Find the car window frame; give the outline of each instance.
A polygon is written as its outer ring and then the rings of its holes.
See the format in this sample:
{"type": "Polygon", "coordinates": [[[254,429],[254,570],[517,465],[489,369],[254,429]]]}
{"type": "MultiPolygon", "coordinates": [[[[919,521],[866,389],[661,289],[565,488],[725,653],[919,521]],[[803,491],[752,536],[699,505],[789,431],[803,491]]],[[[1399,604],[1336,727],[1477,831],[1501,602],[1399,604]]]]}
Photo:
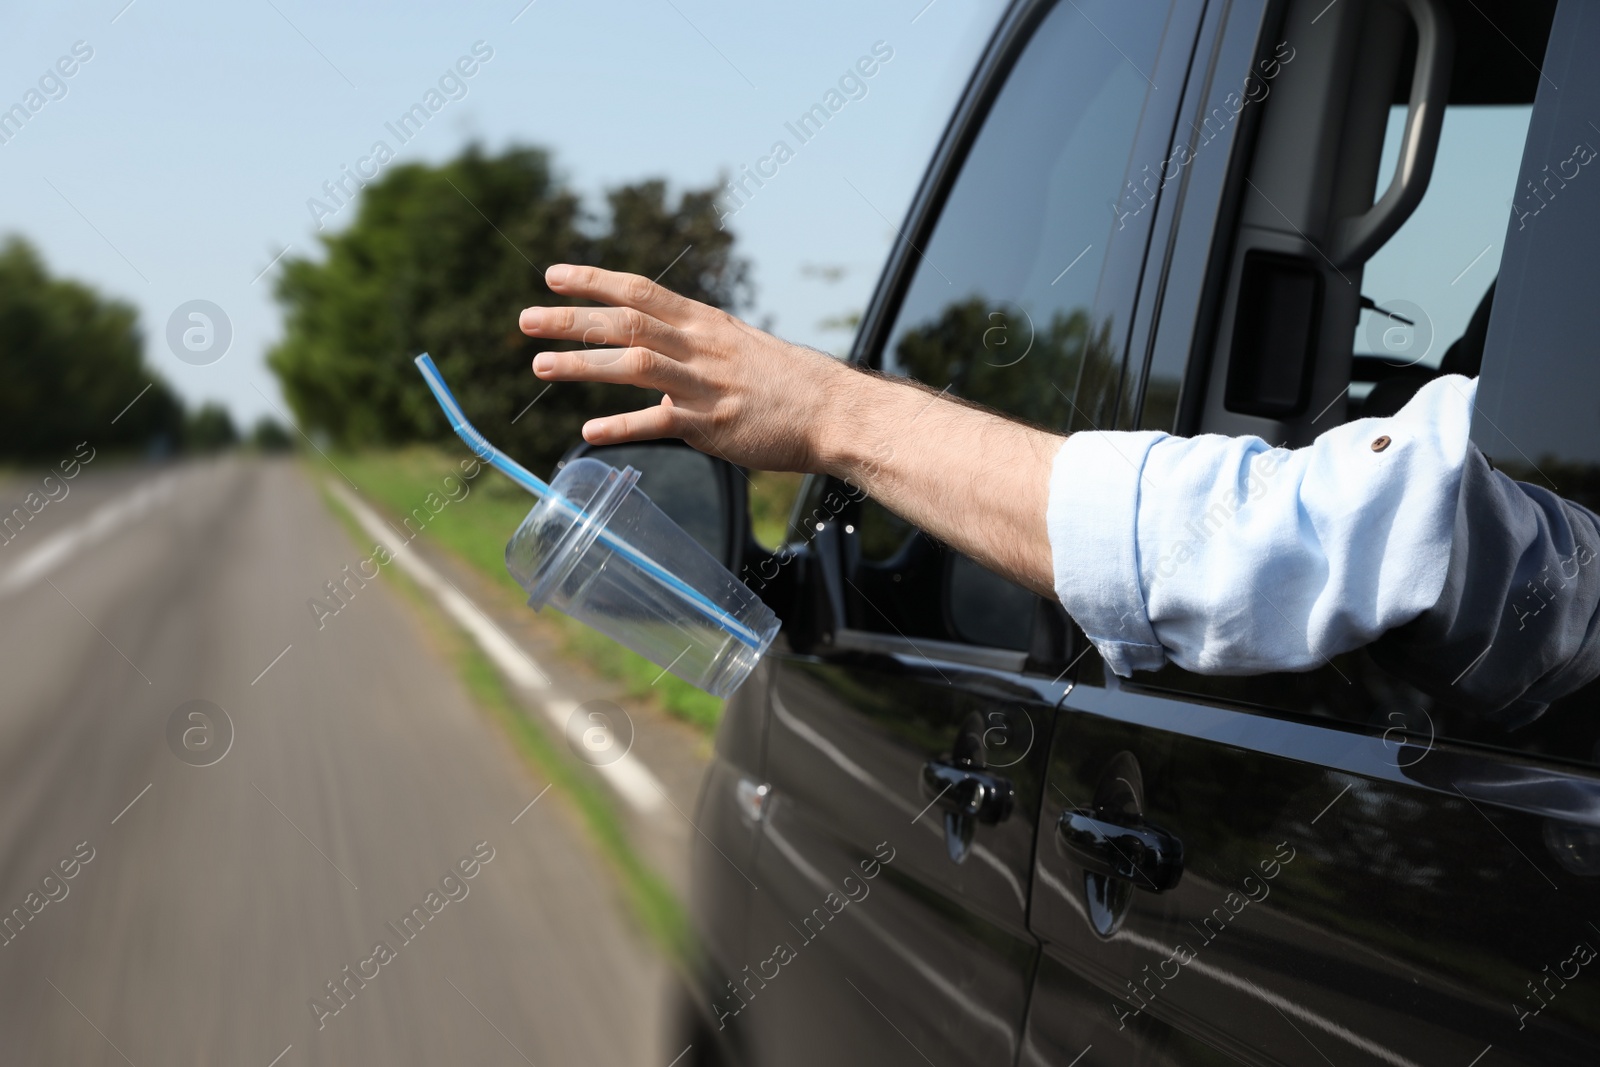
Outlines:
{"type": "MultiPolygon", "coordinates": [[[[878,369],[905,298],[921,264],[921,251],[940,221],[969,154],[1009,76],[1040,25],[1061,0],[1017,0],[1000,21],[922,177],[863,317],[847,360],[856,365],[878,369]]],[[[1072,402],[1108,428],[1114,423],[1129,360],[1149,254],[1165,215],[1152,209],[1112,236],[1101,270],[1094,309],[1112,308],[1116,356],[1095,397],[1085,397],[1074,380],[1072,402]]],[[[980,644],[907,637],[848,627],[842,613],[828,640],[835,648],[938,660],[1015,673],[1025,672],[1030,653],[980,644]]],[[[1185,80],[1202,24],[1200,11],[1180,12],[1181,3],[1173,3],[1157,51],[1157,68],[1185,80]]],[[[1183,93],[1174,106],[1151,108],[1152,96],[1147,94],[1133,138],[1135,158],[1160,159],[1183,112],[1183,93]]],[[[798,495],[790,524],[792,534],[814,514],[831,492],[855,496],[854,488],[830,477],[813,476],[798,495]]],[[[806,530],[816,550],[840,552],[842,540],[806,530]]]]}

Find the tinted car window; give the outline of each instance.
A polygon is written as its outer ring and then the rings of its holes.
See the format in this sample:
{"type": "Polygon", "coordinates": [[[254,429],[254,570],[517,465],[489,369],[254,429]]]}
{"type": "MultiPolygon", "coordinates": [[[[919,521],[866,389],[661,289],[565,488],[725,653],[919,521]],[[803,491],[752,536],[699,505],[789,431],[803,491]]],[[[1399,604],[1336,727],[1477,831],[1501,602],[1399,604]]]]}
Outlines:
{"type": "MultiPolygon", "coordinates": [[[[1600,69],[1582,44],[1600,39],[1600,11],[1589,5],[1566,5],[1560,15],[1570,33],[1553,33],[1546,65],[1562,89],[1543,85],[1530,129],[1488,336],[1473,428],[1474,442],[1498,468],[1514,478],[1548,488],[1592,510],[1600,511],[1600,366],[1593,339],[1593,302],[1600,280],[1593,244],[1600,221],[1600,134],[1592,120],[1600,94],[1600,69]]],[[[1599,683],[1554,704],[1539,721],[1503,740],[1515,747],[1600,764],[1599,683]]]]}
{"type": "MultiPolygon", "coordinates": [[[[1474,441],[1499,469],[1518,479],[1545,486],[1593,510],[1600,510],[1600,359],[1595,356],[1593,301],[1598,277],[1593,241],[1600,230],[1600,131],[1590,117],[1600,111],[1600,76],[1594,63],[1570,55],[1571,42],[1553,38],[1548,63],[1571,64],[1561,91],[1543,89],[1528,136],[1507,239],[1507,251],[1485,347],[1484,365],[1473,429],[1474,441]]],[[[1578,17],[1593,21],[1596,11],[1583,6],[1578,17]]]]}
{"type": "MultiPolygon", "coordinates": [[[[1083,376],[1110,374],[1118,352],[1100,286],[1107,252],[1120,221],[1111,207],[1125,194],[1139,121],[1152,86],[1144,72],[1152,69],[1164,30],[1167,9],[1085,1],[1060,4],[1045,16],[997,97],[950,190],[936,227],[918,251],[915,270],[877,363],[886,373],[903,375],[1052,429],[1089,428],[1073,404],[1083,376]]],[[[852,516],[852,628],[1026,649],[1034,598],[990,573],[949,555],[875,502],[866,500],[852,516]]]]}
{"type": "Polygon", "coordinates": [[[1008,79],[971,150],[929,241],[886,344],[880,367],[1053,428],[1073,426],[1072,396],[1087,353],[1108,357],[1112,323],[1092,319],[1102,264],[1118,221],[1111,209],[1123,193],[1141,111],[1150,88],[1141,72],[1153,66],[1162,24],[1134,5],[1062,3],[1047,17],[1008,79]]]}

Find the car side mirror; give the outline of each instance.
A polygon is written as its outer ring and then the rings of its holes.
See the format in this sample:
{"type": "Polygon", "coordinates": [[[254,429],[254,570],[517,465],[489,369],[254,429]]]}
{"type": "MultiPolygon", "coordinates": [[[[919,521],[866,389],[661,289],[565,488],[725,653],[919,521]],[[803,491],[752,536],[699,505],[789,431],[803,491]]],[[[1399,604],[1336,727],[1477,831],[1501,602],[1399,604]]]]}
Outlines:
{"type": "Polygon", "coordinates": [[[734,574],[740,574],[750,538],[746,478],[741,470],[729,463],[702,453],[675,439],[614,445],[591,445],[582,441],[566,453],[556,469],[579,457],[592,457],[617,468],[631,466],[640,472],[639,488],[666,514],[734,574]]]}

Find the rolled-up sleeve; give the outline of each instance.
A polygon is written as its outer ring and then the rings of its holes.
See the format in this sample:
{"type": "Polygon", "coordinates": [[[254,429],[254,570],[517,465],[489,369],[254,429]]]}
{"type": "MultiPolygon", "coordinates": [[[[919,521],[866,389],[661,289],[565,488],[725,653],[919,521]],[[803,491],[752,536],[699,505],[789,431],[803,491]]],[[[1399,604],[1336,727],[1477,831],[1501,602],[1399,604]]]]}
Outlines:
{"type": "Polygon", "coordinates": [[[1467,712],[1512,728],[1536,718],[1552,703],[1593,682],[1600,670],[1600,517],[1540,486],[1516,481],[1490,468],[1481,454],[1472,454],[1464,467],[1446,584],[1438,601],[1418,618],[1383,635],[1370,647],[1375,660],[1395,674],[1467,712]]]}
{"type": "Polygon", "coordinates": [[[1166,662],[1166,652],[1152,628],[1140,575],[1137,530],[1140,506],[1141,475],[1150,449],[1171,439],[1160,433],[1089,432],[1069,436],[1053,461],[1047,516],[1056,591],[1061,602],[1115,672],[1125,676],[1136,670],[1154,670],[1166,662]]]}
{"type": "Polygon", "coordinates": [[[1047,518],[1057,596],[1115,672],[1123,676],[1170,662],[1199,673],[1241,674],[1310,669],[1420,616],[1439,600],[1445,584],[1477,382],[1451,375],[1428,383],[1398,415],[1339,425],[1300,450],[1277,449],[1257,437],[1178,438],[1159,433],[1079,433],[1065,440],[1053,462],[1047,518]]]}

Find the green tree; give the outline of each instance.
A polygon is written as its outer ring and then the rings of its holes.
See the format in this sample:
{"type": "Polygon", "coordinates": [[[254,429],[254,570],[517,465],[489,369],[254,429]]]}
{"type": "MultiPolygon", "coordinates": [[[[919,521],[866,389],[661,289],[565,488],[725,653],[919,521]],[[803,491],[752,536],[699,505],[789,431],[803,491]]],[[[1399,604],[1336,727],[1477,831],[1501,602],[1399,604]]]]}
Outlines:
{"type": "Polygon", "coordinates": [[[263,453],[285,453],[291,451],[294,445],[294,441],[289,430],[270,416],[263,415],[256,422],[251,432],[249,440],[251,447],[263,453]]]}
{"type": "Polygon", "coordinates": [[[136,311],[126,303],[105,298],[83,283],[52,277],[38,253],[24,239],[11,236],[0,249],[0,403],[0,456],[28,461],[47,461],[69,453],[84,440],[97,450],[121,447],[175,447],[181,440],[183,409],[174,393],[144,362],[136,311]]]}
{"type": "Polygon", "coordinates": [[[516,328],[522,307],[556,301],[542,283],[543,268],[557,261],[591,263],[652,277],[693,298],[724,307],[738,306],[747,296],[746,265],[731,254],[732,236],[717,226],[716,187],[686,191],[671,203],[664,181],[646,181],[610,190],[602,217],[588,215],[579,198],[555,177],[545,151],[523,147],[488,157],[475,145],[444,166],[400,165],[364,190],[351,227],[322,239],[322,260],[298,259],[287,262],[276,291],[286,311],[285,337],[268,359],[299,422],[349,447],[446,438],[450,432],[411,361],[419,352],[430,352],[471,418],[489,437],[537,470],[546,470],[575,441],[586,418],[647,403],[634,389],[588,383],[558,383],[546,389],[530,372],[531,357],[544,347],[579,347],[532,341],[516,328]]]}
{"type": "Polygon", "coordinates": [[[227,409],[223,406],[214,402],[206,402],[192,415],[185,426],[185,444],[187,448],[202,452],[216,452],[236,445],[239,441],[239,434],[227,409]]]}
{"type": "Polygon", "coordinates": [[[1111,346],[1110,323],[1092,328],[1087,309],[1055,310],[1048,321],[1036,324],[1031,317],[1003,304],[991,304],[980,295],[948,303],[936,318],[913,326],[902,335],[894,351],[900,366],[917,381],[939,388],[949,387],[952,394],[999,410],[1048,429],[1087,428],[1078,425],[1084,418],[1069,399],[1085,368],[1095,368],[1107,361],[1111,346]]]}

